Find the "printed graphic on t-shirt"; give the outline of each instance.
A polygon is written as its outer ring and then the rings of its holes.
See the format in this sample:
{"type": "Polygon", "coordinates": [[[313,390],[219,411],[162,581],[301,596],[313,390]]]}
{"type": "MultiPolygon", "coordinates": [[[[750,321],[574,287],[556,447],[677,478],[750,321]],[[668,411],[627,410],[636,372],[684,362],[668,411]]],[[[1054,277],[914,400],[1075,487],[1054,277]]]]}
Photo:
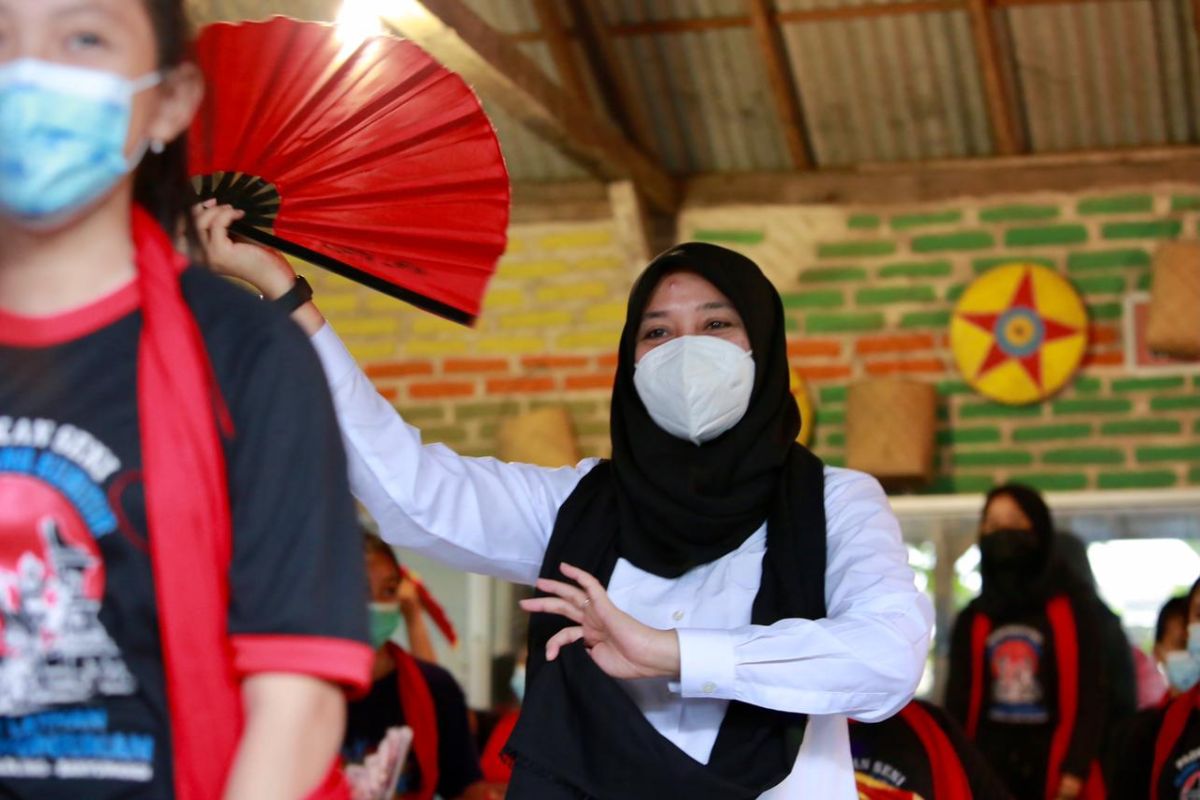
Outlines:
{"type": "Polygon", "coordinates": [[[863,758],[854,759],[856,785],[859,800],[925,800],[920,794],[904,788],[907,778],[894,767],[877,759],[863,758]]]}
{"type": "Polygon", "coordinates": [[[1200,800],[1200,748],[1194,748],[1173,761],[1176,773],[1173,783],[1178,793],[1179,800],[1200,800]]]}
{"type": "Polygon", "coordinates": [[[105,709],[82,707],[100,698],[132,695],[139,688],[118,647],[99,619],[105,584],[105,565],[96,541],[117,531],[117,518],[102,487],[122,466],[111,450],[86,431],[45,419],[0,417],[0,777],[108,778],[143,781],[152,778],[153,737],[110,730],[105,709]]]}
{"type": "Polygon", "coordinates": [[[998,628],[988,637],[987,658],[991,679],[991,702],[988,713],[990,719],[997,722],[1039,724],[1046,722],[1049,716],[1044,700],[1044,691],[1038,676],[1044,650],[1044,637],[1037,629],[1023,625],[1007,625],[998,628]]]}

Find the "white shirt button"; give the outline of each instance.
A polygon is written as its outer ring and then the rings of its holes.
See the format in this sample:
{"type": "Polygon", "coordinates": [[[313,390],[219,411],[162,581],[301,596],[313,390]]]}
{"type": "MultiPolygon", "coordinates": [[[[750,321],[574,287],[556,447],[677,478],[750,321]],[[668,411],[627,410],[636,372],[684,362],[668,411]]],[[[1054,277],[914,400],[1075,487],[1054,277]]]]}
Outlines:
{"type": "Polygon", "coordinates": [[[676,621],[680,621],[684,618],[685,614],[683,610],[677,610],[672,614],[672,618],[676,621]]]}
{"type": "Polygon", "coordinates": [[[716,684],[710,681],[703,684],[702,691],[706,694],[713,694],[717,688],[716,684]]]}

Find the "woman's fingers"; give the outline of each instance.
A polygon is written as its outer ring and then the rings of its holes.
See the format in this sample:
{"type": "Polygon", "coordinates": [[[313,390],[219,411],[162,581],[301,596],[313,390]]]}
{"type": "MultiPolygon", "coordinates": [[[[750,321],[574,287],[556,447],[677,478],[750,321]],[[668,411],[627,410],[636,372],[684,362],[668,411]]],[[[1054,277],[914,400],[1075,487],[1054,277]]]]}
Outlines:
{"type": "Polygon", "coordinates": [[[539,579],[536,584],[537,588],[543,592],[560,597],[582,608],[588,599],[588,594],[579,588],[566,583],[549,579],[539,579]]]}
{"type": "Polygon", "coordinates": [[[567,577],[578,583],[589,599],[596,604],[608,601],[607,589],[593,576],[587,572],[564,562],[560,566],[560,571],[567,577]]]}
{"type": "Polygon", "coordinates": [[[578,626],[563,629],[548,640],[546,647],[546,657],[548,661],[554,661],[562,648],[582,639],[584,635],[583,627],[578,626]]]}
{"type": "Polygon", "coordinates": [[[582,624],[584,612],[579,606],[561,598],[555,597],[524,599],[520,603],[522,609],[531,613],[548,613],[564,616],[578,624],[582,624]]]}

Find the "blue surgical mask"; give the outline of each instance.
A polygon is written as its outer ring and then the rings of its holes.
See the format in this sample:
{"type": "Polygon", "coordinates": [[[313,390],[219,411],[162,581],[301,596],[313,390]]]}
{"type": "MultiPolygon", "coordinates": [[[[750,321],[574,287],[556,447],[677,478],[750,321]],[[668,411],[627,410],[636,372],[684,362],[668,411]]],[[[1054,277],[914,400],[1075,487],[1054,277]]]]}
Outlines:
{"type": "Polygon", "coordinates": [[[517,665],[514,670],[510,680],[510,687],[518,702],[523,702],[525,690],[526,674],[526,669],[524,665],[517,665]]]}
{"type": "Polygon", "coordinates": [[[1174,690],[1181,693],[1186,692],[1195,686],[1200,680],[1200,660],[1192,653],[1186,650],[1168,652],[1165,657],[1164,666],[1168,682],[1174,690]]]}
{"type": "Polygon", "coordinates": [[[401,612],[398,603],[394,602],[389,603],[385,602],[380,603],[372,602],[369,606],[369,623],[371,644],[374,649],[378,649],[389,642],[401,623],[401,612]]]}
{"type": "Polygon", "coordinates": [[[130,130],[133,96],[160,83],[161,75],[156,72],[131,81],[118,74],[30,59],[18,59],[0,67],[0,213],[32,228],[52,228],[70,220],[101,198],[139,165],[150,143],[142,142],[131,157],[124,153],[130,130]]]}

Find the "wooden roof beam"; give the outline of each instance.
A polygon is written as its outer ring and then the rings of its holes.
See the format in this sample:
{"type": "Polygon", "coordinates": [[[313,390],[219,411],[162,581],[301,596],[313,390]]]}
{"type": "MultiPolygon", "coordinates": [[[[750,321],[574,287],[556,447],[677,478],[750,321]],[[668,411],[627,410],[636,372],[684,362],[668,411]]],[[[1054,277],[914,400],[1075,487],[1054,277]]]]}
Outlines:
{"type": "Polygon", "coordinates": [[[805,123],[799,94],[789,62],[781,30],[773,18],[768,0],[747,0],[748,10],[772,93],[775,105],[793,167],[802,170],[812,168],[813,162],[807,140],[805,123]]]}
{"type": "Polygon", "coordinates": [[[550,49],[553,60],[560,77],[562,87],[579,99],[586,100],[588,96],[585,84],[572,48],[570,37],[557,9],[555,0],[532,0],[538,19],[542,34],[550,49]]]}
{"type": "Polygon", "coordinates": [[[993,141],[997,155],[1008,156],[1024,152],[1025,148],[1018,118],[1019,112],[1008,70],[1012,60],[1006,40],[1002,39],[995,23],[994,10],[989,0],[967,0],[976,54],[979,63],[993,141]]]}
{"type": "Polygon", "coordinates": [[[448,68],[458,73],[485,98],[501,107],[591,173],[607,181],[629,179],[655,208],[672,213],[677,208],[680,191],[675,180],[627,139],[615,126],[592,111],[586,100],[575,96],[555,83],[507,37],[493,29],[461,0],[396,0],[384,16],[385,22],[401,35],[415,42],[448,68]]]}

